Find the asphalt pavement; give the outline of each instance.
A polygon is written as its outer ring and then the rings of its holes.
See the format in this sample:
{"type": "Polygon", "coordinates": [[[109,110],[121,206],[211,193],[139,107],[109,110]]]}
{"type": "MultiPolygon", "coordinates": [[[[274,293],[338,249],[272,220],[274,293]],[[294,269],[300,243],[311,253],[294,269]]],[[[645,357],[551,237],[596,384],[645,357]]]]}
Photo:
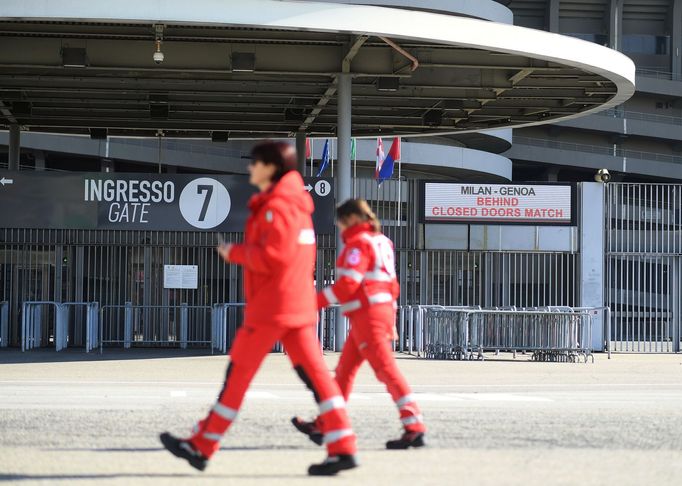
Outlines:
{"type": "MultiPolygon", "coordinates": [[[[383,442],[401,434],[395,407],[367,366],[362,369],[348,406],[359,441],[361,467],[325,481],[351,485],[465,484],[470,485],[677,485],[682,483],[682,355],[616,355],[610,360],[599,354],[594,364],[529,362],[526,357],[490,359],[483,362],[428,361],[398,354],[400,367],[411,382],[429,428],[429,446],[421,450],[386,451],[383,442]]],[[[41,351],[22,354],[13,350],[0,352],[0,482],[11,484],[104,484],[108,485],[181,484],[318,484],[322,480],[305,476],[307,466],[324,458],[324,450],[307,441],[288,422],[292,415],[314,416],[313,397],[298,380],[284,355],[272,354],[258,374],[238,419],[205,473],[198,473],[160,448],[158,433],[167,430],[182,435],[210,408],[222,384],[227,358],[169,351],[110,351],[99,357],[76,350],[63,353],[41,351]]],[[[332,352],[325,357],[331,370],[339,356],[332,352]]]]}

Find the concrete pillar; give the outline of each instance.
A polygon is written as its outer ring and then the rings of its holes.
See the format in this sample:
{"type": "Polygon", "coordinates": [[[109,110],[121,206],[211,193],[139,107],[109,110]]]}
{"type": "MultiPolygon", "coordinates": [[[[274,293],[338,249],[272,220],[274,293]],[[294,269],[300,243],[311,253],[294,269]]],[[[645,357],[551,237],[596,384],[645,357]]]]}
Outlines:
{"type": "MultiPolygon", "coordinates": [[[[351,94],[352,90],[352,79],[350,75],[345,73],[338,76],[338,104],[337,137],[338,141],[337,146],[338,153],[337,162],[337,174],[336,176],[337,188],[336,194],[337,202],[340,203],[350,198],[352,194],[351,165],[351,132],[352,98],[351,94]]],[[[335,351],[341,351],[346,338],[345,334],[346,326],[340,326],[337,320],[337,325],[335,331],[335,351]]],[[[339,253],[343,247],[340,240],[337,246],[339,253]]]]}
{"type": "Polygon", "coordinates": [[[547,27],[549,31],[555,33],[559,33],[560,9],[560,0],[550,0],[547,7],[547,27]]]}
{"type": "Polygon", "coordinates": [[[306,135],[305,131],[298,131],[296,134],[296,139],[297,162],[297,169],[301,175],[305,175],[306,157],[306,135]]]}
{"type": "Polygon", "coordinates": [[[34,151],[33,151],[35,163],[34,168],[37,171],[44,171],[46,162],[45,153],[41,150],[36,150],[34,151]]]}
{"type": "Polygon", "coordinates": [[[11,171],[15,171],[19,170],[20,162],[20,127],[16,124],[12,124],[9,128],[9,142],[8,165],[8,169],[11,171]]]}
{"type": "Polygon", "coordinates": [[[622,34],[623,6],[624,0],[610,0],[609,31],[609,47],[615,50],[622,51],[622,34]]]}
{"type": "MultiPolygon", "coordinates": [[[[580,215],[580,286],[579,293],[580,297],[579,306],[584,307],[601,307],[605,305],[604,296],[605,271],[604,266],[604,260],[605,242],[604,238],[605,228],[605,212],[604,195],[605,185],[597,182],[582,182],[581,186],[580,215]]],[[[603,351],[605,342],[604,321],[601,313],[593,316],[592,326],[592,350],[597,351],[603,351]]]]}
{"type": "Polygon", "coordinates": [[[672,26],[671,33],[672,37],[671,42],[671,72],[679,76],[682,75],[682,0],[674,0],[672,15],[672,26]]]}

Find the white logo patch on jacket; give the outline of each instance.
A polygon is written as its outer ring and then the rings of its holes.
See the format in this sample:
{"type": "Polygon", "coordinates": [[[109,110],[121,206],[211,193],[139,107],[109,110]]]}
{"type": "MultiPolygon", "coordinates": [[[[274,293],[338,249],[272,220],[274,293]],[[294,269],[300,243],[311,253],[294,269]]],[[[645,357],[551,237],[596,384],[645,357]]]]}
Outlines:
{"type": "Polygon", "coordinates": [[[315,244],[316,240],[315,233],[313,229],[302,229],[299,234],[298,243],[302,245],[311,245],[315,244]]]}
{"type": "Polygon", "coordinates": [[[361,253],[359,249],[355,248],[351,250],[350,250],[346,258],[346,263],[350,266],[354,266],[359,264],[361,260],[361,253]]]}

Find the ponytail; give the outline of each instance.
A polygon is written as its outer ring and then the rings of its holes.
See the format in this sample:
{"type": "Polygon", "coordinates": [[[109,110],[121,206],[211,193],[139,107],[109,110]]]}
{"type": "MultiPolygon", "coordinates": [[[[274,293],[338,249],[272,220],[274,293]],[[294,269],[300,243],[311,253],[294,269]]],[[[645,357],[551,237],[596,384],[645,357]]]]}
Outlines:
{"type": "Polygon", "coordinates": [[[337,207],[336,214],[339,221],[345,222],[350,216],[355,215],[359,217],[364,222],[369,222],[374,232],[381,232],[381,225],[377,217],[370,207],[367,201],[363,199],[349,199],[337,207]]]}

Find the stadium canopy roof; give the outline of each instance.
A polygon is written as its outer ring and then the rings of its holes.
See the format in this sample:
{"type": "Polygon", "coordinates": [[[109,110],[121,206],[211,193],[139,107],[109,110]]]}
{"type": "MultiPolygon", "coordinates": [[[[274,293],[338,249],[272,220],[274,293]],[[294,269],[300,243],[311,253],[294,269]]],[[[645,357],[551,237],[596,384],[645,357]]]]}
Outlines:
{"type": "Polygon", "coordinates": [[[352,136],[449,134],[546,123],[578,116],[620,104],[634,93],[635,68],[631,60],[618,52],[574,38],[504,24],[445,14],[374,6],[275,0],[141,0],[91,1],[2,0],[0,8],[0,125],[20,125],[24,130],[66,133],[154,136],[161,130],[167,136],[213,138],[287,137],[303,130],[311,136],[334,136],[337,131],[337,78],[347,72],[352,78],[352,136]],[[158,43],[165,60],[158,64],[152,59],[158,43]]]}

